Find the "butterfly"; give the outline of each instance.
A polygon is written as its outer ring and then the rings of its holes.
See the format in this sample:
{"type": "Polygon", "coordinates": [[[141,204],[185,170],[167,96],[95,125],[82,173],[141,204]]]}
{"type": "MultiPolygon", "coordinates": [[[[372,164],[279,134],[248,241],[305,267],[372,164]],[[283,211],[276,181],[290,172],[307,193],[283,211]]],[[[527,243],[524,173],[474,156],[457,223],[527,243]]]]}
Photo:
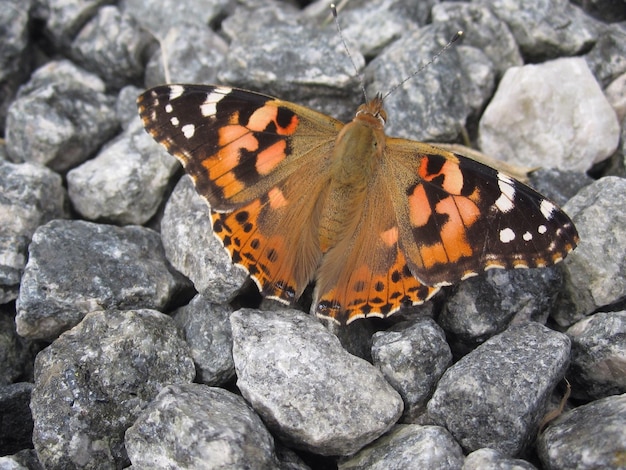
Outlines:
{"type": "Polygon", "coordinates": [[[559,262],[577,245],[578,234],[570,218],[553,203],[529,187],[484,164],[425,143],[385,136],[384,126],[387,117],[380,94],[359,107],[353,120],[347,124],[305,107],[262,94],[230,87],[185,84],[156,86],[138,97],[138,110],[148,133],[182,163],[199,193],[210,205],[214,233],[228,252],[233,262],[247,271],[264,296],[289,304],[296,301],[310,282],[315,281],[313,312],[343,325],[364,317],[387,317],[403,307],[419,304],[430,298],[441,288],[492,268],[522,268],[545,267],[559,262]]]}

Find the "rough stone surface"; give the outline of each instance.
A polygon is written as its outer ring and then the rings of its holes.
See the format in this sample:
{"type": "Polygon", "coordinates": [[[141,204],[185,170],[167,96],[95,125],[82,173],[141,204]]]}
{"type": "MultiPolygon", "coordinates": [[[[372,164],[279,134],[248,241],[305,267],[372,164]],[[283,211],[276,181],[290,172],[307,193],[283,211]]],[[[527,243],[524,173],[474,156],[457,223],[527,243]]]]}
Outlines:
{"type": "Polygon", "coordinates": [[[324,455],[343,455],[352,454],[391,428],[402,414],[403,406],[400,396],[384,379],[380,371],[370,364],[345,352],[337,338],[328,332],[311,316],[292,310],[269,312],[241,309],[231,316],[233,335],[233,354],[237,376],[237,385],[244,397],[261,416],[268,427],[284,440],[299,448],[324,455]]]}
{"type": "Polygon", "coordinates": [[[274,450],[274,440],[261,420],[241,397],[225,390],[198,384],[166,386],[126,432],[125,444],[134,469],[185,468],[219,469],[234,468],[275,469],[278,465],[274,450]]]}
{"type": "Polygon", "coordinates": [[[461,359],[445,372],[427,406],[429,414],[435,423],[447,428],[468,453],[486,446],[502,452],[506,456],[517,455],[533,442],[551,392],[564,375],[568,364],[570,345],[568,337],[536,323],[511,326],[504,332],[490,339],[461,359]]]}
{"type": "Polygon", "coordinates": [[[584,470],[589,470],[601,468],[610,469],[617,469],[624,468],[624,458],[626,451],[626,395],[615,395],[579,407],[564,414],[548,427],[538,440],[538,451],[541,461],[546,468],[562,469],[573,468],[584,470]]]}
{"type": "Polygon", "coordinates": [[[4,161],[0,161],[0,305],[17,298],[19,285],[27,259],[28,247],[35,229],[53,219],[67,217],[65,190],[62,185],[62,180],[59,175],[44,167],[30,163],[14,164],[4,161]]]}
{"type": "Polygon", "coordinates": [[[459,469],[463,464],[463,453],[460,446],[444,428],[436,426],[398,425],[387,434],[349,458],[340,462],[338,470],[349,470],[366,469],[375,470],[421,468],[426,469],[430,468],[435,469],[450,470],[459,469]]]}
{"type": "Polygon", "coordinates": [[[19,96],[9,107],[6,125],[7,154],[13,162],[31,162],[45,165],[56,171],[63,172],[84,161],[101,145],[114,135],[118,127],[114,109],[114,98],[86,86],[80,81],[55,82],[55,76],[48,83],[19,96]]]}
{"type": "MultiPolygon", "coordinates": [[[[385,101],[386,110],[392,118],[386,123],[386,131],[389,135],[420,140],[443,141],[456,138],[471,110],[467,101],[462,92],[463,86],[463,78],[467,75],[463,69],[458,50],[452,48],[435,62],[421,72],[419,80],[412,80],[396,90],[385,101]],[[432,109],[446,110],[436,114],[428,112],[432,109]]],[[[422,58],[425,62],[443,47],[450,38],[445,27],[441,25],[433,25],[410,34],[395,42],[369,64],[365,72],[369,95],[386,90],[416,69],[415,58],[422,58]]]]}
{"type": "Polygon", "coordinates": [[[96,15],[85,25],[74,39],[71,46],[72,55],[79,64],[101,76],[111,87],[120,88],[128,82],[138,81],[143,74],[145,59],[154,40],[150,34],[139,28],[137,22],[133,16],[120,12],[116,6],[104,6],[98,10],[96,15]]]}
{"type": "Polygon", "coordinates": [[[125,311],[109,310],[89,313],[79,325],[64,334],[38,355],[35,365],[35,386],[32,393],[31,407],[34,423],[33,443],[40,461],[47,468],[81,468],[88,469],[121,468],[129,464],[124,444],[124,432],[165,385],[192,382],[195,372],[189,350],[171,318],[158,312],[146,309],[125,311]]]}
{"type": "Polygon", "coordinates": [[[9,385],[13,383],[20,382],[32,381],[32,372],[34,359],[37,353],[43,346],[23,338],[17,334],[14,316],[15,312],[12,304],[0,305],[0,363],[3,365],[0,368],[0,386],[9,385]]]}
{"type": "Polygon", "coordinates": [[[197,291],[209,300],[216,303],[223,303],[233,297],[243,284],[247,276],[241,269],[233,265],[227,252],[219,241],[213,234],[209,207],[206,201],[198,195],[189,176],[184,176],[177,184],[167,203],[161,223],[161,233],[166,256],[173,266],[192,281],[197,291]]]}
{"type": "Polygon", "coordinates": [[[615,177],[605,177],[584,188],[564,206],[564,210],[569,214],[577,228],[581,239],[578,248],[564,261],[565,283],[564,299],[553,314],[553,318],[562,326],[567,327],[600,308],[620,301],[626,298],[626,225],[626,179],[615,177]]]}
{"type": "Polygon", "coordinates": [[[482,275],[470,279],[458,285],[447,300],[438,319],[440,324],[450,336],[449,340],[469,346],[474,347],[494,335],[503,331],[512,323],[523,323],[534,321],[545,324],[556,303],[558,294],[563,285],[562,274],[558,268],[546,269],[502,270],[491,270],[482,275]]]}
{"type": "Polygon", "coordinates": [[[620,75],[626,72],[626,33],[622,25],[612,25],[604,28],[600,36],[592,49],[585,57],[587,64],[602,85],[606,86],[620,75]]]}
{"type": "Polygon", "coordinates": [[[588,399],[596,399],[611,395],[626,393],[626,311],[619,312],[599,312],[586,319],[579,321],[566,331],[572,342],[572,360],[568,377],[572,385],[572,395],[577,398],[588,399]]]}
{"type": "Polygon", "coordinates": [[[17,304],[16,328],[20,335],[33,339],[54,339],[62,332],[74,326],[90,311],[113,308],[147,308],[164,309],[175,294],[187,286],[181,275],[174,272],[164,258],[159,235],[150,229],[134,226],[122,228],[79,221],[55,220],[39,228],[34,234],[17,304]]]}
{"type": "Polygon", "coordinates": [[[219,386],[231,381],[235,376],[234,364],[232,354],[232,335],[230,321],[231,308],[209,302],[202,295],[197,295],[189,304],[180,308],[174,312],[173,317],[183,333],[188,344],[196,367],[196,381],[209,385],[219,386]]]}
{"type": "Polygon", "coordinates": [[[488,6],[477,3],[466,3],[444,2],[434,6],[432,10],[433,24],[441,23],[447,25],[449,33],[452,34],[459,30],[472,33],[466,35],[463,39],[463,46],[471,46],[482,51],[491,61],[499,77],[510,67],[523,65],[523,61],[517,44],[514,37],[506,23],[499,18],[488,6]],[[494,37],[499,39],[493,42],[494,37]]]}
{"type": "Polygon", "coordinates": [[[108,144],[96,157],[88,161],[67,173],[68,193],[74,207],[84,219],[104,221],[119,224],[144,224],[155,214],[162,202],[170,180],[179,167],[176,160],[152,139],[145,131],[137,117],[126,131],[108,144]]]}
{"type": "Polygon", "coordinates": [[[493,449],[483,448],[470,453],[464,460],[462,470],[482,470],[486,469],[501,470],[536,470],[535,466],[528,462],[520,459],[514,459],[504,456],[499,452],[493,449]]]}
{"type": "Polygon", "coordinates": [[[399,324],[389,330],[376,333],[372,338],[372,347],[371,351],[373,362],[382,372],[386,379],[402,396],[405,407],[405,421],[416,417],[425,410],[426,403],[433,391],[436,384],[443,373],[452,361],[452,354],[446,340],[443,330],[430,318],[426,317],[410,323],[399,324]]]}
{"type": "Polygon", "coordinates": [[[223,38],[202,24],[192,23],[184,23],[171,28],[160,43],[161,47],[155,51],[146,67],[145,74],[145,84],[147,88],[165,83],[217,83],[217,74],[225,59],[228,47],[223,38]],[[165,76],[164,61],[169,65],[169,76],[165,76]]]}
{"type": "Polygon", "coordinates": [[[616,150],[619,139],[619,125],[615,113],[606,99],[599,85],[582,58],[564,58],[536,65],[528,65],[508,69],[499,85],[495,95],[485,111],[480,121],[479,145],[484,153],[491,156],[531,167],[554,167],[584,172],[594,163],[604,160],[616,150]]]}
{"type": "Polygon", "coordinates": [[[29,35],[29,10],[31,6],[31,0],[5,0],[3,7],[0,11],[0,32],[3,42],[0,52],[0,130],[4,129],[8,106],[13,100],[20,84],[27,79],[32,64],[28,57],[31,52],[31,43],[29,35]]]}
{"type": "Polygon", "coordinates": [[[568,56],[575,55],[593,44],[597,37],[597,28],[595,22],[567,0],[481,0],[478,2],[490,8],[498,17],[508,25],[517,42],[522,54],[538,61],[557,56],[568,56]]]}

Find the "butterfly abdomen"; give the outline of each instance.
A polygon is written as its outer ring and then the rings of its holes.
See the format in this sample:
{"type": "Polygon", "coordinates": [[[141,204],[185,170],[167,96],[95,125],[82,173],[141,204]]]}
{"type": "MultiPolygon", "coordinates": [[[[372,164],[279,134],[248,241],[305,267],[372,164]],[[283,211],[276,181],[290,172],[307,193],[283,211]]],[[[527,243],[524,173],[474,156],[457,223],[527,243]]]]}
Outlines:
{"type": "Polygon", "coordinates": [[[344,127],[337,137],[333,151],[330,176],[330,183],[323,205],[319,230],[320,245],[322,252],[326,252],[340,241],[352,235],[361,217],[369,186],[378,162],[384,148],[384,135],[358,118],[344,127]]]}

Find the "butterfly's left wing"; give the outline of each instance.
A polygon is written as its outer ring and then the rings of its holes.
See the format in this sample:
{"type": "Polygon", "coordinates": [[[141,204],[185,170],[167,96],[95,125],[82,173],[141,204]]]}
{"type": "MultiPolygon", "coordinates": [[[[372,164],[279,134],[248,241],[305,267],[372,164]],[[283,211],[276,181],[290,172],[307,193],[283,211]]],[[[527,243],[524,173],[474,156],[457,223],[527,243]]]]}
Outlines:
{"type": "Polygon", "coordinates": [[[159,86],[145,92],[138,99],[139,111],[147,131],[184,165],[186,171],[192,178],[199,194],[207,200],[211,207],[214,233],[226,248],[233,262],[249,273],[263,295],[287,302],[295,301],[313,277],[321,256],[316,223],[321,208],[318,197],[325,191],[330,174],[330,159],[336,135],[344,125],[339,121],[301,106],[258,93],[229,87],[184,84],[159,86]]]}
{"type": "Polygon", "coordinates": [[[491,268],[527,268],[549,266],[562,260],[578,243],[578,234],[570,218],[553,203],[529,187],[494,169],[478,162],[426,144],[400,139],[388,138],[384,164],[394,209],[398,222],[400,247],[411,270],[418,279],[431,286],[448,285],[491,268]]]}

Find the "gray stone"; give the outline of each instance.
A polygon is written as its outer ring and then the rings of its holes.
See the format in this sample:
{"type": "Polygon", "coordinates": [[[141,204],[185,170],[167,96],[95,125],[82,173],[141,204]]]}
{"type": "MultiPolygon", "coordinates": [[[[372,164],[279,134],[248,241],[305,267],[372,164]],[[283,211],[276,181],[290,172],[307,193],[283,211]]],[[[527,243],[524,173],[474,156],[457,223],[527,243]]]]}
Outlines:
{"type": "Polygon", "coordinates": [[[479,136],[479,146],[485,154],[512,163],[533,167],[555,167],[584,172],[594,164],[607,158],[615,151],[619,140],[619,125],[615,113],[582,58],[563,58],[541,64],[510,68],[504,75],[492,100],[487,107],[480,121],[479,136]]]}
{"type": "Polygon", "coordinates": [[[18,96],[26,96],[40,88],[45,88],[51,83],[59,83],[74,82],[87,88],[104,94],[106,91],[106,86],[103,80],[95,74],[87,71],[74,63],[66,59],[53,60],[42,65],[33,72],[28,81],[21,86],[19,91],[18,96]]]}
{"type": "Polygon", "coordinates": [[[507,328],[510,324],[534,321],[545,324],[550,313],[555,307],[559,293],[563,286],[563,278],[559,268],[543,268],[541,269],[506,270],[494,269],[460,283],[446,300],[438,320],[442,328],[452,336],[452,340],[465,346],[473,347],[507,328]]]}
{"type": "Polygon", "coordinates": [[[170,155],[146,133],[138,117],[134,121],[125,132],[107,144],[96,156],[67,173],[68,193],[74,207],[81,216],[87,219],[104,221],[119,224],[144,224],[155,214],[162,203],[171,178],[179,167],[176,160],[170,155]]]}
{"type": "Polygon", "coordinates": [[[624,468],[624,458],[626,447],[626,395],[617,395],[595,401],[586,405],[581,406],[563,414],[540,435],[537,444],[538,454],[544,467],[557,470],[574,468],[582,470],[605,469],[619,469],[624,468]]]}
{"type": "Polygon", "coordinates": [[[211,303],[200,295],[196,295],[189,304],[176,310],[173,315],[175,321],[180,327],[189,346],[196,368],[196,381],[209,385],[217,386],[222,385],[232,380],[235,376],[234,364],[232,354],[232,335],[230,321],[230,315],[232,311],[229,307],[211,303]]]}
{"type": "Polygon", "coordinates": [[[134,128],[137,123],[137,97],[146,90],[139,88],[133,85],[129,85],[122,88],[118,94],[116,104],[116,113],[119,121],[125,131],[134,128]]]}
{"type": "Polygon", "coordinates": [[[274,451],[274,440],[261,420],[241,397],[225,390],[198,384],[166,386],[126,432],[126,448],[134,469],[181,468],[224,469],[228,468],[275,469],[278,464],[274,451]]]}
{"type": "Polygon", "coordinates": [[[23,382],[9,385],[0,386],[0,416],[2,416],[0,424],[0,455],[6,455],[14,453],[31,446],[33,422],[29,406],[33,385],[30,383],[23,382]]]}
{"type": "Polygon", "coordinates": [[[167,34],[160,42],[161,47],[155,51],[146,67],[145,76],[145,84],[147,88],[165,83],[215,83],[218,71],[222,67],[228,50],[228,46],[222,37],[204,25],[190,22],[174,26],[169,30],[167,34]],[[163,62],[167,63],[169,74],[165,75],[163,62]]]}
{"type": "Polygon", "coordinates": [[[137,81],[143,76],[145,57],[148,53],[150,47],[154,45],[154,38],[147,32],[141,29],[133,16],[120,12],[116,6],[104,6],[99,8],[97,14],[85,25],[74,39],[71,46],[71,54],[78,63],[87,69],[96,73],[112,88],[120,88],[129,82],[137,81]]]}
{"type": "Polygon", "coordinates": [[[121,468],[129,464],[124,444],[124,433],[164,386],[169,384],[190,383],[195,373],[189,350],[171,318],[153,309],[122,311],[109,310],[89,313],[79,325],[65,333],[37,356],[35,367],[35,386],[32,393],[31,407],[34,421],[33,443],[42,464],[47,468],[81,468],[88,469],[121,468]]]}
{"type": "Polygon", "coordinates": [[[590,69],[604,88],[606,86],[620,75],[626,72],[626,32],[622,26],[618,25],[612,25],[605,28],[592,49],[589,53],[585,55],[585,59],[590,69]]]}
{"type": "Polygon", "coordinates": [[[465,450],[469,452],[488,446],[507,456],[519,455],[534,441],[539,422],[543,416],[552,391],[566,371],[569,357],[570,343],[568,337],[535,323],[511,326],[504,332],[490,339],[457,362],[445,372],[427,406],[428,412],[434,423],[446,427],[465,450]]]}
{"type": "Polygon", "coordinates": [[[162,39],[170,28],[193,21],[205,27],[218,21],[232,5],[231,0],[125,0],[123,3],[124,11],[134,16],[140,24],[158,38],[162,39]]]}
{"type": "Polygon", "coordinates": [[[618,22],[626,20],[626,10],[622,2],[616,2],[612,0],[574,0],[573,3],[580,5],[583,10],[588,14],[596,18],[610,23],[613,22],[618,22]]]}
{"type": "MultiPolygon", "coordinates": [[[[390,118],[385,126],[387,135],[409,138],[415,140],[428,140],[443,141],[456,138],[460,132],[471,110],[462,92],[464,87],[465,71],[457,49],[451,48],[436,61],[420,72],[419,79],[409,80],[385,99],[385,107],[390,118]]],[[[365,71],[365,78],[369,95],[373,96],[377,92],[388,92],[397,84],[417,70],[420,64],[426,64],[450,39],[446,28],[441,25],[430,25],[403,37],[394,43],[368,64],[365,71]]]]}
{"type": "Polygon", "coordinates": [[[560,326],[567,327],[603,306],[607,306],[626,298],[626,180],[618,177],[604,177],[583,189],[564,206],[564,210],[569,214],[577,228],[580,236],[580,242],[577,248],[570,254],[563,264],[566,282],[562,300],[552,316],[560,326]]]}
{"type": "Polygon", "coordinates": [[[31,50],[31,44],[29,36],[29,11],[31,7],[31,0],[5,0],[0,11],[0,34],[2,38],[2,46],[0,50],[0,129],[4,129],[8,106],[14,98],[20,84],[27,79],[32,65],[29,57],[31,50]]]}
{"type": "Polygon", "coordinates": [[[174,272],[165,259],[159,236],[156,232],[142,227],[132,226],[123,228],[80,221],[55,220],[39,228],[34,234],[17,304],[16,328],[20,335],[33,339],[55,339],[61,332],[75,326],[89,311],[112,308],[145,308],[164,309],[175,295],[187,286],[180,274],[174,272]]]}
{"type": "Polygon", "coordinates": [[[453,470],[460,469],[463,463],[463,453],[461,448],[448,431],[441,427],[435,426],[405,425],[397,425],[387,434],[349,458],[342,460],[338,466],[338,470],[354,470],[361,469],[376,470],[399,469],[446,469],[453,470]]]}
{"type": "Polygon", "coordinates": [[[261,416],[270,429],[285,442],[299,448],[323,455],[347,455],[352,454],[390,429],[402,414],[403,406],[401,398],[385,380],[379,370],[365,361],[349,354],[341,346],[339,340],[311,316],[295,310],[265,312],[243,309],[233,313],[231,320],[233,332],[233,354],[237,376],[237,385],[244,397],[261,416]]]}
{"type": "Polygon", "coordinates": [[[520,459],[514,459],[504,456],[499,452],[493,449],[483,448],[470,453],[466,458],[463,464],[462,470],[483,470],[487,469],[496,470],[536,470],[535,466],[528,462],[520,459]]]}
{"type": "Polygon", "coordinates": [[[579,53],[592,45],[596,39],[598,26],[594,20],[583,13],[579,8],[574,6],[567,0],[479,0],[478,4],[483,4],[508,25],[516,40],[523,55],[536,61],[540,61],[559,56],[571,56],[579,53]]]}
{"type": "Polygon", "coordinates": [[[37,227],[53,219],[67,217],[66,197],[61,177],[47,168],[30,163],[14,164],[4,161],[0,161],[0,305],[17,298],[19,285],[27,259],[28,246],[37,227]]]}
{"type": "Polygon", "coordinates": [[[213,233],[210,212],[207,202],[198,195],[189,176],[184,176],[175,187],[166,206],[161,224],[161,233],[166,256],[173,266],[191,280],[198,291],[211,302],[224,303],[234,296],[248,276],[243,270],[233,265],[227,252],[213,233]]]}
{"type": "MultiPolygon", "coordinates": [[[[284,4],[253,9],[239,9],[222,23],[223,30],[232,40],[226,60],[217,77],[221,82],[259,91],[301,104],[343,120],[352,119],[357,107],[363,100],[354,68],[346,57],[344,48],[334,26],[330,25],[324,28],[309,21],[300,21],[298,16],[284,4]]],[[[362,70],[365,62],[359,51],[351,51],[352,57],[358,70],[362,70]]]]}
{"type": "Polygon", "coordinates": [[[499,78],[508,68],[523,65],[523,60],[514,37],[506,23],[496,16],[488,6],[477,3],[467,3],[443,2],[434,6],[432,10],[432,23],[437,24],[445,24],[450,35],[461,29],[465,34],[462,41],[463,46],[471,46],[483,52],[490,60],[499,78]]]}
{"type": "MultiPolygon", "coordinates": [[[[59,78],[52,73],[49,82],[31,90],[28,94],[21,94],[9,107],[6,125],[7,154],[13,162],[31,162],[45,165],[56,171],[63,172],[84,161],[101,145],[114,135],[118,128],[114,107],[114,98],[86,86],[80,81],[54,81],[59,78]]],[[[38,80],[44,80],[39,76],[38,80]]]]}
{"type": "Polygon", "coordinates": [[[538,192],[551,200],[561,206],[578,193],[582,188],[591,184],[594,180],[585,173],[558,169],[542,168],[532,172],[529,176],[529,185],[538,192]]]}
{"type": "Polygon", "coordinates": [[[5,470],[44,470],[38,459],[34,449],[26,449],[9,456],[0,457],[0,469],[5,470]]]}
{"type": "Polygon", "coordinates": [[[611,395],[626,393],[626,327],[626,311],[619,312],[599,312],[586,319],[579,321],[566,331],[572,342],[572,356],[570,370],[567,376],[572,384],[572,396],[584,399],[596,399],[611,395]]]}
{"type": "Polygon", "coordinates": [[[425,317],[416,320],[410,323],[401,323],[386,331],[377,332],[372,338],[372,355],[373,363],[380,369],[387,380],[400,394],[403,398],[405,410],[405,421],[414,419],[421,413],[425,411],[425,406],[442,374],[452,361],[452,354],[446,340],[444,332],[431,318],[425,317]]]}

